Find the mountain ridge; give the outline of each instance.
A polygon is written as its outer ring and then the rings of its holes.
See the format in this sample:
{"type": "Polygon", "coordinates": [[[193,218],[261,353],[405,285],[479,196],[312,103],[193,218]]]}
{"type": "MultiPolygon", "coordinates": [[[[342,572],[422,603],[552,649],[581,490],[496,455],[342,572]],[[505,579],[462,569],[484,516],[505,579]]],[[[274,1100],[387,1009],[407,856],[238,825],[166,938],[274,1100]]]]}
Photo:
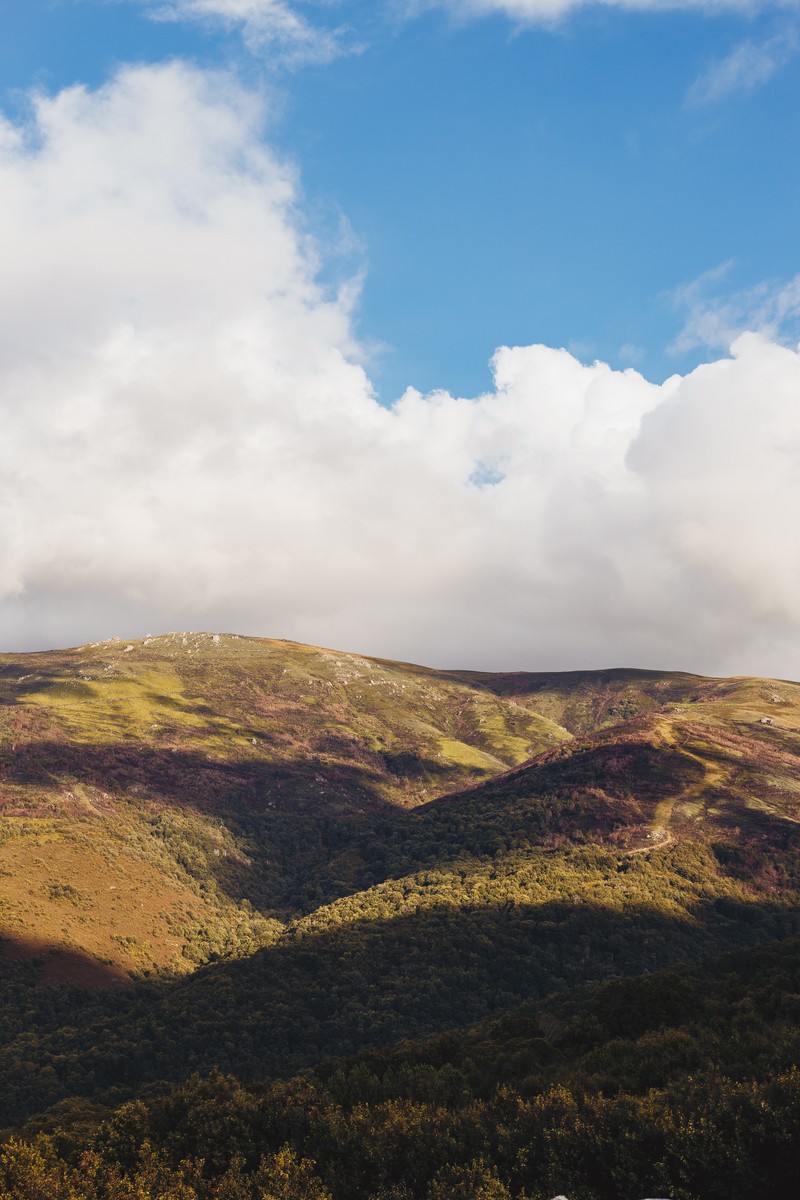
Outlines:
{"type": "Polygon", "coordinates": [[[133,642],[115,640],[54,652],[0,656],[0,792],[3,822],[0,849],[0,930],[43,945],[63,926],[62,950],[88,954],[115,973],[190,970],[207,959],[270,944],[313,888],[297,875],[332,874],[339,861],[341,893],[359,884],[358,849],[361,825],[432,804],[482,805],[542,778],[592,795],[583,820],[599,837],[605,825],[626,826],[630,850],[705,827],[723,834],[739,821],[768,838],[770,829],[797,820],[800,792],[794,774],[800,707],[799,685],[743,678],[728,680],[619,668],[599,672],[525,673],[445,672],[288,642],[213,634],[172,634],[133,642]],[[671,762],[688,780],[635,821],[624,781],[626,769],[641,799],[671,762]],[[101,900],[113,902],[108,918],[98,912],[101,900]]]}

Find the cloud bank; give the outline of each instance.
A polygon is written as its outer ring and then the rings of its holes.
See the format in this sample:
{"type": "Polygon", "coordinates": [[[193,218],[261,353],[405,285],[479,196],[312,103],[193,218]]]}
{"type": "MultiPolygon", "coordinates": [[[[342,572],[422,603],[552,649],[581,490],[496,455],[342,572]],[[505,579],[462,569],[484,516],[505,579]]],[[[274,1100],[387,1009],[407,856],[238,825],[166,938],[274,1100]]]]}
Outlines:
{"type": "Polygon", "coordinates": [[[286,637],[445,665],[547,668],[624,664],[800,675],[800,355],[759,335],[741,335],[728,356],[656,387],[634,372],[582,364],[566,351],[537,346],[498,349],[494,359],[494,387],[476,399],[408,391],[391,409],[377,403],[351,331],[352,294],[328,295],[317,285],[318,253],[304,233],[293,171],[264,148],[260,103],[233,82],[179,65],[124,70],[98,93],[76,88],[37,100],[28,126],[0,125],[0,640],[6,650],[200,627],[286,637]]]}

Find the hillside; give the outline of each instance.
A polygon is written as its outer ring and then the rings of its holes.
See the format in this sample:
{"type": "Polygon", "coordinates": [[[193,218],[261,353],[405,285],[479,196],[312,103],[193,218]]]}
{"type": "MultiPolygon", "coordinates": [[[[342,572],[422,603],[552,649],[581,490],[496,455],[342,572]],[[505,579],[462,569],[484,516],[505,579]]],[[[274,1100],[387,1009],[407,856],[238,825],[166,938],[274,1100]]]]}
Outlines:
{"type": "Polygon", "coordinates": [[[31,1150],[16,1143],[0,1162],[0,1180],[9,1182],[14,1200],[34,1181],[45,1187],[48,1200],[69,1200],[71,1187],[88,1200],[124,1200],[131,1184],[151,1200],[284,1197],[288,1200],[547,1200],[567,1192],[572,1200],[609,1200],[616,1197],[669,1196],[677,1200],[752,1200],[794,1194],[800,1116],[798,943],[796,939],[710,960],[703,968],[685,968],[602,984],[544,1004],[529,1003],[496,1019],[461,1031],[322,1064],[293,1078],[259,1086],[216,1073],[120,1106],[96,1132],[76,1124],[73,1108],[71,1131],[58,1134],[60,1156],[47,1141],[31,1150]]]}
{"type": "Polygon", "coordinates": [[[47,964],[45,977],[111,981],[151,970],[185,971],[220,955],[245,953],[272,940],[296,910],[298,877],[308,856],[307,832],[397,807],[409,806],[499,772],[568,736],[566,730],[528,704],[439,673],[283,643],[206,635],[171,635],[132,643],[115,642],[58,653],[0,657],[0,782],[3,818],[0,851],[0,901],[7,956],[60,947],[47,964]]]}
{"type": "MultiPolygon", "coordinates": [[[[796,1047],[780,1025],[797,987],[790,981],[800,924],[800,685],[621,670],[558,675],[446,672],[262,639],[178,634],[0,659],[0,952],[5,1020],[0,1036],[3,1125],[54,1128],[76,1148],[110,1109],[216,1068],[256,1088],[299,1071],[316,1070],[327,1089],[331,1057],[395,1054],[463,1074],[459,1105],[501,1084],[527,1096],[554,1087],[630,1092],[640,1122],[647,1087],[677,1088],[664,1102],[676,1121],[689,1072],[728,1072],[724,1051],[750,1030],[734,1077],[758,1090],[770,1072],[789,1070],[796,1047]],[[769,1011],[747,965],[734,1002],[727,969],[706,966],[724,953],[757,954],[772,944],[766,963],[781,1003],[769,1011]],[[677,1001],[652,1025],[633,1017],[646,993],[635,982],[664,972],[677,1001]],[[703,1018],[698,1005],[706,970],[711,1005],[703,1018]],[[619,1040],[656,1038],[628,1049],[619,1040]],[[653,1070],[636,1064],[653,1050],[653,1070]],[[584,1030],[572,1045],[563,1030],[584,1030]]],[[[390,1200],[446,1200],[430,1173],[390,1200]]],[[[502,1195],[534,1197],[533,1178],[506,1165],[502,1195]]],[[[335,1200],[365,1200],[373,1193],[344,1184],[331,1165],[325,1178],[335,1200]]],[[[574,1195],[603,1200],[617,1192],[586,1190],[573,1170],[574,1195]]],[[[503,1157],[487,1150],[491,1179],[503,1157]]],[[[391,1099],[379,1079],[374,1096],[391,1099]]]]}
{"type": "MultiPolygon", "coordinates": [[[[740,829],[748,839],[763,830],[788,828],[798,811],[797,753],[800,704],[796,685],[618,671],[562,675],[499,675],[439,672],[279,642],[212,635],[170,635],[131,643],[112,642],[65,652],[0,658],[0,908],[5,957],[50,951],[43,978],[111,982],[154,971],[183,972],[221,956],[244,954],[276,940],[287,922],[335,897],[379,881],[374,832],[387,820],[392,830],[405,829],[400,812],[453,793],[452,811],[483,810],[541,782],[589,787],[582,800],[592,829],[610,821],[620,838],[643,847],[676,831],[740,829]],[[640,803],[665,771],[667,782],[647,811],[624,811],[620,805],[633,783],[640,803]],[[494,778],[501,782],[475,800],[458,798],[464,788],[494,778]]],[[[475,833],[461,831],[455,848],[462,851],[475,833]]],[[[503,837],[511,836],[510,813],[502,819],[503,837]]],[[[413,857],[387,871],[414,868],[413,857]]]]}

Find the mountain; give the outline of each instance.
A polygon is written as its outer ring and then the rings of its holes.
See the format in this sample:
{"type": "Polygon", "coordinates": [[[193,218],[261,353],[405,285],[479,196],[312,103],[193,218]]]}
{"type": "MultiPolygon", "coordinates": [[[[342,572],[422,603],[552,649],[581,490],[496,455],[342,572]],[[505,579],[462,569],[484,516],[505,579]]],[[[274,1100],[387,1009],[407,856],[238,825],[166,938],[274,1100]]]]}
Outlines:
{"type": "MultiPolygon", "coordinates": [[[[175,1171],[190,1089],[217,1089],[217,1105],[270,1110],[271,1082],[314,1071],[314,1100],[345,1128],[365,1104],[418,1103],[423,1079],[462,1117],[501,1086],[528,1104],[554,1089],[620,1097],[613,1111],[587,1099],[580,1116],[609,1157],[604,1121],[663,1131],[663,1121],[690,1122],[711,1105],[708,1079],[719,1078],[717,1119],[724,1125],[738,1103],[767,1104],[766,1082],[791,1070],[798,1048],[790,1033],[800,921],[800,686],[790,682],[624,670],[555,674],[440,671],[282,642],[219,635],[177,634],[50,653],[0,657],[0,952],[6,1020],[0,1033],[0,1079],[6,1128],[55,1129],[73,1157],[89,1144],[122,1169],[113,1109],[140,1103],[135,1153],[160,1143],[164,1170],[175,1171]],[[655,1088],[665,1094],[648,1115],[645,1096],[655,1088]],[[216,1084],[184,1082],[216,1069],[216,1084]]],[[[400,1169],[379,1184],[386,1200],[443,1200],[450,1195],[534,1197],[535,1187],[571,1187],[570,1200],[621,1195],[619,1179],[595,1183],[562,1163],[549,1174],[510,1166],[499,1150],[499,1116],[487,1108],[480,1117],[483,1167],[440,1147],[411,1181],[400,1169]]],[[[367,1200],[380,1190],[365,1178],[347,1184],[326,1136],[299,1138],[273,1114],[263,1150],[310,1153],[333,1200],[367,1200]]],[[[698,1189],[700,1155],[695,1145],[696,1174],[678,1186],[672,1165],[648,1179],[678,1200],[716,1194],[698,1189]]],[[[260,1195],[316,1196],[307,1179],[280,1193],[274,1179],[260,1195]]],[[[567,1118],[554,1100],[552,1138],[565,1137],[567,1118]]],[[[363,1155],[383,1134],[350,1131],[363,1155]]],[[[218,1151],[227,1172],[236,1153],[226,1133],[218,1151]]],[[[234,1199],[259,1185],[251,1172],[234,1199]]],[[[630,1187],[647,1181],[633,1165],[630,1187]]]]}
{"type": "Polygon", "coordinates": [[[272,940],[295,911],[309,827],[331,829],[350,819],[410,805],[497,773],[570,735],[531,706],[450,675],[278,642],[206,635],[172,635],[130,643],[113,642],[57,653],[0,657],[0,779],[3,807],[0,892],[8,955],[59,946],[45,964],[45,977],[108,982],[146,971],[186,971],[216,956],[245,953],[272,940]]]}
{"type": "MultiPolygon", "coordinates": [[[[2,799],[0,894],[5,957],[46,956],[43,978],[106,983],[152,972],[178,973],[275,942],[290,921],[330,900],[379,881],[375,831],[442,823],[439,816],[404,824],[401,813],[451,793],[450,809],[509,834],[519,807],[512,796],[529,788],[580,787],[586,827],[640,847],[697,830],[748,842],[790,827],[799,810],[796,759],[800,705],[797,685],[749,680],[713,681],[682,675],[619,671],[554,675],[441,672],[281,642],[214,635],[176,634],[129,643],[115,641],[64,652],[0,657],[0,784],[2,799]],[[495,779],[498,785],[465,795],[464,789],[495,779]]],[[[536,837],[556,836],[553,811],[536,837]]],[[[571,809],[569,836],[577,835],[578,814],[571,809]]]]}

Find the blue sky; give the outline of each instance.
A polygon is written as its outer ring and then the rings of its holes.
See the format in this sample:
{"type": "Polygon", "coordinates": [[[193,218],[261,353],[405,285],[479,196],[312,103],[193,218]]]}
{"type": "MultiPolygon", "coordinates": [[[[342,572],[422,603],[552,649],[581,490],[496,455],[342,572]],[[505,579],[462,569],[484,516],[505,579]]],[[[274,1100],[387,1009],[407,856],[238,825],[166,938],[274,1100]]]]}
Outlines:
{"type": "Polygon", "coordinates": [[[800,2],[492,0],[0,0],[0,649],[28,649],[191,628],[277,636],[442,666],[560,670],[621,665],[800,677],[800,238],[800,2]]]}
{"type": "Polygon", "coordinates": [[[709,303],[765,284],[778,285],[800,271],[800,76],[795,5],[740,11],[627,12],[598,6],[569,13],[557,25],[522,25],[501,13],[460,23],[439,8],[405,20],[388,4],[301,5],[302,15],[321,29],[341,28],[341,56],[324,63],[299,64],[285,46],[245,44],[236,23],[153,20],[149,6],[130,0],[30,0],[4,4],[0,72],[5,106],[13,111],[31,85],[51,92],[78,81],[97,87],[120,63],[185,57],[206,67],[221,64],[271,95],[270,141],[299,168],[309,222],[328,244],[327,272],[363,271],[364,286],[357,316],[358,331],[373,353],[370,374],[387,402],[409,385],[474,394],[489,384],[488,361],[496,345],[538,342],[573,348],[580,358],[636,366],[654,381],[695,364],[720,347],[673,345],[689,313],[679,290],[710,272],[721,272],[699,290],[709,303]],[[340,245],[341,224],[349,225],[351,245],[340,245]]]}

